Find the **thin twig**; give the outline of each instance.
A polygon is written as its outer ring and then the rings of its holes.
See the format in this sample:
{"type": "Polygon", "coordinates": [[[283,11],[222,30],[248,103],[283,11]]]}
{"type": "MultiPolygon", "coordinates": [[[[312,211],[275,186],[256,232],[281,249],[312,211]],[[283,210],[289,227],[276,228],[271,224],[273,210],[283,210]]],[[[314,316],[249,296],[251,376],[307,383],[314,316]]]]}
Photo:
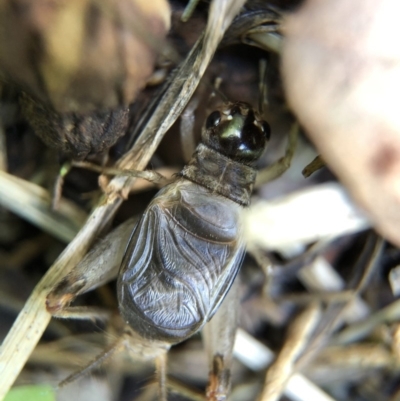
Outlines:
{"type": "Polygon", "coordinates": [[[400,320],[400,300],[397,300],[386,307],[381,309],[364,320],[356,323],[346,328],[333,338],[333,343],[336,344],[342,344],[342,345],[357,341],[359,341],[369,334],[375,327],[381,324],[386,323],[396,322],[400,320]]]}
{"type": "MultiPolygon", "coordinates": [[[[358,296],[366,284],[377,264],[384,245],[384,240],[380,237],[372,235],[366,245],[360,258],[361,261],[368,256],[368,261],[360,276],[355,278],[354,282],[349,287],[354,289],[353,292],[353,298],[345,303],[337,305],[331,305],[331,308],[325,314],[325,318],[326,322],[320,331],[315,337],[309,347],[308,352],[303,355],[298,362],[298,366],[306,366],[310,361],[326,343],[331,334],[343,320],[344,313],[349,304],[354,301],[354,298],[358,296]]],[[[361,269],[364,266],[360,266],[361,269]]]]}
{"type": "Polygon", "coordinates": [[[336,292],[336,296],[331,298],[330,302],[349,302],[344,314],[344,320],[348,323],[352,323],[360,320],[366,317],[369,313],[369,307],[363,300],[361,297],[354,295],[354,290],[343,291],[346,286],[345,282],[329,262],[324,257],[320,256],[313,260],[313,262],[309,264],[299,271],[298,277],[303,284],[313,295],[324,296],[327,301],[328,297],[336,292]]]}
{"type": "Polygon", "coordinates": [[[273,364],[268,368],[266,379],[260,401],[277,401],[284,390],[286,382],[293,373],[295,362],[298,357],[307,345],[310,336],[315,328],[320,316],[320,308],[318,304],[314,303],[307,307],[294,321],[289,328],[288,337],[286,341],[273,364]]]}
{"type": "Polygon", "coordinates": [[[58,210],[56,211],[51,210],[51,196],[45,189],[37,185],[7,173],[4,171],[0,171],[0,204],[39,227],[44,231],[49,233],[64,242],[68,242],[72,240],[87,217],[85,213],[70,201],[60,198],[58,210]]]}
{"type": "MultiPolygon", "coordinates": [[[[243,329],[238,329],[237,331],[234,349],[234,356],[249,368],[256,371],[262,370],[268,367],[274,358],[273,352],[263,344],[247,333],[243,329]]],[[[286,396],[293,400],[300,401],[307,401],[311,400],[316,401],[334,401],[334,399],[301,374],[294,374],[289,378],[284,392],[286,396]]]]}

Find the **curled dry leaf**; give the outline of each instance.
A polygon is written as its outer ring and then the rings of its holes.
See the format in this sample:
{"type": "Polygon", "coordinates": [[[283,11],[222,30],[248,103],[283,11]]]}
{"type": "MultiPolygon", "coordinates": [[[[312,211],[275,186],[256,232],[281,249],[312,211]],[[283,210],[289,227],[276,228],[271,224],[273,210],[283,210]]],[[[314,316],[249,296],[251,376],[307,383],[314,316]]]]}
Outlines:
{"type": "Polygon", "coordinates": [[[394,0],[307,0],[299,11],[287,18],[285,25],[285,40],[282,57],[282,68],[288,101],[323,157],[370,216],[381,233],[396,244],[400,246],[400,233],[398,229],[400,222],[400,114],[398,110],[400,99],[400,49],[394,38],[400,37],[400,26],[397,20],[400,4],[394,0]]]}
{"type": "Polygon", "coordinates": [[[143,88],[152,73],[156,56],[170,24],[170,10],[167,0],[146,1],[142,0],[73,0],[62,2],[47,0],[26,1],[22,0],[13,0],[0,3],[0,76],[4,79],[15,83],[28,93],[51,106],[58,112],[75,112],[84,113],[97,109],[113,108],[131,102],[139,90],[143,88]]]}
{"type": "Polygon", "coordinates": [[[115,144],[120,137],[125,134],[129,121],[129,107],[125,106],[119,106],[113,109],[105,110],[96,110],[82,115],[74,112],[64,113],[59,113],[44,103],[31,97],[27,93],[22,93],[20,97],[20,104],[23,115],[28,120],[36,135],[40,137],[48,146],[58,149],[62,154],[73,159],[78,160],[84,159],[89,155],[100,153],[108,149],[115,144]]]}

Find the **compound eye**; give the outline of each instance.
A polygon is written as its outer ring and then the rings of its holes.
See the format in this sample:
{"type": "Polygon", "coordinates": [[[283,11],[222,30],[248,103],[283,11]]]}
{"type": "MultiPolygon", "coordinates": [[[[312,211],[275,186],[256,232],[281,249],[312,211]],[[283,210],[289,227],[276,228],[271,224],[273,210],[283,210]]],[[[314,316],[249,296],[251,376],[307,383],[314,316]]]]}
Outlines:
{"type": "Polygon", "coordinates": [[[265,136],[267,141],[270,139],[271,131],[270,126],[267,122],[263,121],[262,126],[262,130],[265,136]]]}
{"type": "Polygon", "coordinates": [[[220,123],[221,119],[221,113],[218,111],[213,111],[208,117],[206,121],[206,129],[209,129],[215,127],[220,123]]]}

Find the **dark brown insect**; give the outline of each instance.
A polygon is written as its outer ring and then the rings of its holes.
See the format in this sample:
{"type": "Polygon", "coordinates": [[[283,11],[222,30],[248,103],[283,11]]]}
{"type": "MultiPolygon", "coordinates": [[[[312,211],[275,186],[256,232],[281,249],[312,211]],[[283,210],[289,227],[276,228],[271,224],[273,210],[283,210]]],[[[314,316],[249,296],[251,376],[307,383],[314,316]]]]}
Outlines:
{"type": "Polygon", "coordinates": [[[244,252],[244,245],[240,220],[241,208],[248,205],[256,175],[253,165],[261,156],[269,139],[270,132],[269,125],[246,103],[231,103],[212,113],[207,119],[200,143],[188,165],[182,170],[180,178],[160,191],[149,205],[132,234],[123,259],[118,281],[119,306],[124,319],[138,334],[147,339],[177,343],[193,335],[214,315],[230,288],[242,263],[244,252]]]}

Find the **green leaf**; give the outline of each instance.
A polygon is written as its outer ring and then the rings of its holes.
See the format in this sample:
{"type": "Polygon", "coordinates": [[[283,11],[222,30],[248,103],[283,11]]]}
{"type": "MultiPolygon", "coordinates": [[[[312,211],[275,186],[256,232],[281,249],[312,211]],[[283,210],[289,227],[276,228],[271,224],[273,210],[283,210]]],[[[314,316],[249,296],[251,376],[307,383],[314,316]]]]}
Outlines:
{"type": "Polygon", "coordinates": [[[55,401],[55,392],[50,386],[46,385],[29,385],[27,386],[23,386],[12,388],[5,397],[4,401],[55,401]]]}

